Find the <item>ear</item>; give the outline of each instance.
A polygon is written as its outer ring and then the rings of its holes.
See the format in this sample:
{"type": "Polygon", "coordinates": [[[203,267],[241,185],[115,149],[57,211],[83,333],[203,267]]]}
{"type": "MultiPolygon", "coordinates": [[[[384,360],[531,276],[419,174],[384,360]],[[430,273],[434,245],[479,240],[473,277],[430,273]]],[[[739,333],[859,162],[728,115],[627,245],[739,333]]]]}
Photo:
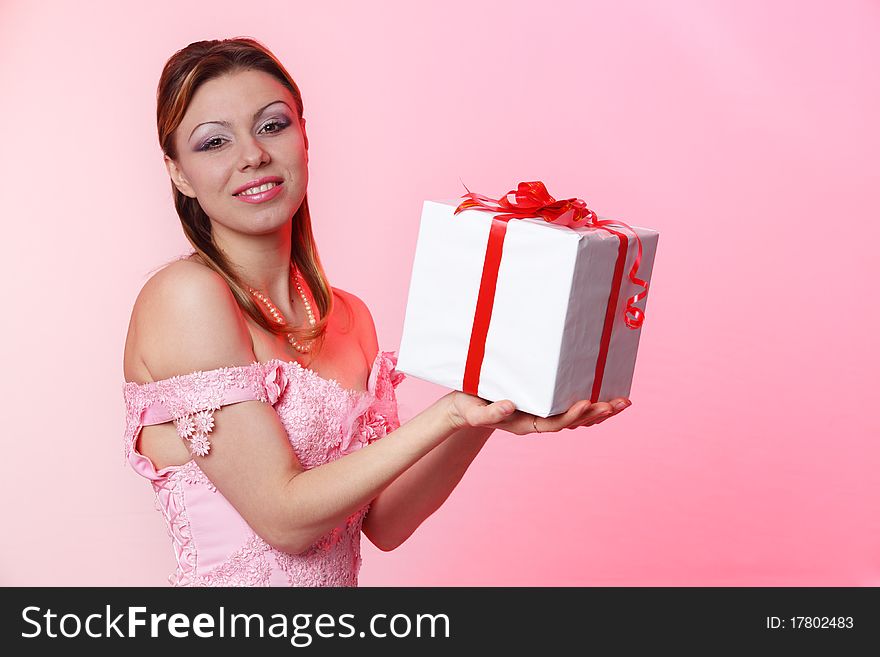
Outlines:
{"type": "Polygon", "coordinates": [[[304,140],[304,144],[307,152],[307,162],[308,160],[308,138],[306,132],[305,125],[306,121],[303,117],[300,120],[301,125],[301,129],[303,136],[304,140]]]}
{"type": "Polygon", "coordinates": [[[164,161],[170,178],[177,189],[186,196],[192,198],[196,198],[196,194],[183,173],[174,161],[166,155],[164,155],[164,161]]]}

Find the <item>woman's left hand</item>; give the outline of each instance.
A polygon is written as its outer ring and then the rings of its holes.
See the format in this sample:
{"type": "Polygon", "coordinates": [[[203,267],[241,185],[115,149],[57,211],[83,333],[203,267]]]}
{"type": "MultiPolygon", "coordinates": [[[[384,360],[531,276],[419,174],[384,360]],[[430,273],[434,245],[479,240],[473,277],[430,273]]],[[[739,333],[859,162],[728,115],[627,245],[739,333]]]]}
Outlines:
{"type": "Polygon", "coordinates": [[[590,426],[598,424],[622,411],[632,403],[626,398],[617,398],[607,402],[597,402],[591,404],[589,400],[583,400],[576,402],[564,413],[545,418],[516,410],[514,416],[519,415],[523,416],[522,422],[526,422],[530,425],[528,433],[544,433],[557,432],[563,429],[575,429],[582,426],[590,426]],[[569,422],[570,414],[574,414],[576,419],[569,422]],[[579,404],[583,408],[578,408],[579,404]]]}
{"type": "MultiPolygon", "coordinates": [[[[619,413],[632,404],[628,398],[616,398],[609,401],[592,403],[588,400],[577,401],[565,412],[545,418],[517,410],[507,414],[501,414],[494,422],[482,417],[487,411],[487,406],[499,406],[499,401],[493,404],[478,397],[456,391],[450,394],[450,400],[455,423],[458,427],[483,425],[521,435],[536,433],[550,433],[597,424],[619,413]]],[[[503,400],[506,405],[510,400],[503,400]]]]}

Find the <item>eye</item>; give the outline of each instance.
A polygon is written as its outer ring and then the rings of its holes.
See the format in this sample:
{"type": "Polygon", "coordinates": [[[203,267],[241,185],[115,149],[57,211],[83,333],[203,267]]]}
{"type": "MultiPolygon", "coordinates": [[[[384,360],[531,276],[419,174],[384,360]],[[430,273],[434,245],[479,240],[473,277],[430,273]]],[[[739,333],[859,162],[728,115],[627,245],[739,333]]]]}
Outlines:
{"type": "Polygon", "coordinates": [[[263,128],[265,129],[271,126],[277,128],[268,132],[273,133],[279,132],[289,125],[286,122],[273,119],[264,125],[263,128]]]}
{"type": "Polygon", "coordinates": [[[218,137],[214,137],[203,144],[201,150],[213,150],[219,147],[221,143],[211,146],[215,142],[223,142],[222,138],[218,137]]]}

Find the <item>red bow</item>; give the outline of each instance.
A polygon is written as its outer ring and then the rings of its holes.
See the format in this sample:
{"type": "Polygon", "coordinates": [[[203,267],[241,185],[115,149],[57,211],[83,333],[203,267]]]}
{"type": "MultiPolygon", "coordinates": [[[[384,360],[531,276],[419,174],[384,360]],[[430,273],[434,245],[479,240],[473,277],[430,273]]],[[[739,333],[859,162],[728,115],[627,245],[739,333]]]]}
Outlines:
{"type": "Polygon", "coordinates": [[[574,198],[556,201],[548,192],[544,184],[540,181],[520,182],[516,191],[511,190],[503,197],[497,200],[471,192],[461,197],[466,199],[456,209],[454,214],[467,209],[475,209],[507,212],[496,217],[499,219],[526,218],[540,217],[550,222],[565,226],[571,226],[584,219],[589,223],[598,219],[595,213],[587,207],[583,200],[574,198]]]}

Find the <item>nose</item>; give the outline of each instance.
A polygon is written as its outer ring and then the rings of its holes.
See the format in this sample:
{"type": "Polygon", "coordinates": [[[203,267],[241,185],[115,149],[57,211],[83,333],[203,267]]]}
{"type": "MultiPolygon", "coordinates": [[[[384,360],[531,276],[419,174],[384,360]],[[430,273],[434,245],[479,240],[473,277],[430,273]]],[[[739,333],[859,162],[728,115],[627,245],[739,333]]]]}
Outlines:
{"type": "Polygon", "coordinates": [[[242,168],[249,166],[255,168],[270,161],[270,157],[268,153],[255,138],[251,138],[242,142],[242,152],[241,154],[242,168]]]}

